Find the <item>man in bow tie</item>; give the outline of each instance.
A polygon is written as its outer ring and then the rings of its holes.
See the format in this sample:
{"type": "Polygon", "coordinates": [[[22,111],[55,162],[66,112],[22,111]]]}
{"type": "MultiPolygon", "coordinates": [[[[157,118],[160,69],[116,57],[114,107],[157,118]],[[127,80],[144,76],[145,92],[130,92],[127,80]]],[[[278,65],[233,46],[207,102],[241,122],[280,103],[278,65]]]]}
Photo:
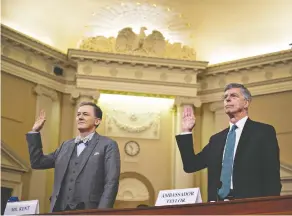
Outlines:
{"type": "Polygon", "coordinates": [[[279,149],[275,130],[273,126],[251,120],[248,116],[248,110],[251,100],[251,95],[249,91],[245,86],[235,83],[228,84],[224,91],[224,109],[229,118],[229,127],[211,137],[209,142],[201,152],[194,154],[192,134],[192,130],[195,125],[195,118],[192,106],[184,106],[182,124],[182,133],[176,137],[177,142],[181,155],[185,172],[190,173],[208,168],[208,201],[214,201],[228,199],[259,197],[270,196],[279,196],[281,191],[280,172],[279,149]]]}
{"type": "Polygon", "coordinates": [[[96,133],[96,129],[99,125],[102,119],[102,110],[94,103],[88,102],[84,102],[80,104],[76,117],[77,127],[79,134],[76,138],[63,142],[56,151],[48,155],[43,154],[40,131],[44,126],[46,119],[45,112],[41,111],[39,116],[34,125],[31,132],[27,133],[26,137],[29,149],[31,166],[34,169],[44,169],[55,168],[54,183],[53,193],[51,197],[50,211],[59,211],[81,209],[112,208],[117,194],[119,182],[120,170],[120,156],[118,146],[116,142],[108,137],[102,136],[96,133]]]}

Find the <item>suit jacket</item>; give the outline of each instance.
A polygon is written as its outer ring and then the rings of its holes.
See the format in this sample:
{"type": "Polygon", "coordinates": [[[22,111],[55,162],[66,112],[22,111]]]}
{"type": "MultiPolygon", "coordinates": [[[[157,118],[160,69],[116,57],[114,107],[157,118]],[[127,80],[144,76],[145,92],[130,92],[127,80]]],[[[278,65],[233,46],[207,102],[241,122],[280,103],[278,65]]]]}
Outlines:
{"type": "MultiPolygon", "coordinates": [[[[258,122],[253,121],[248,118],[244,126],[235,155],[233,167],[233,188],[235,198],[244,198],[270,196],[276,196],[280,195],[281,188],[280,175],[279,149],[275,130],[272,126],[258,122]]],[[[220,179],[222,164],[223,153],[229,128],[228,128],[210,137],[209,143],[208,143],[199,154],[194,154],[192,134],[176,136],[177,143],[182,157],[184,171],[188,173],[195,172],[208,167],[208,201],[216,201],[218,191],[221,186],[220,179]]]]}
{"type": "MultiPolygon", "coordinates": [[[[120,170],[120,156],[117,143],[109,138],[95,133],[90,143],[86,148],[90,148],[82,156],[81,166],[77,172],[77,177],[76,182],[82,186],[82,190],[80,190],[78,195],[80,202],[84,202],[86,208],[112,208],[117,194],[119,182],[120,170]]],[[[66,172],[71,155],[74,151],[75,145],[74,139],[66,141],[54,152],[48,155],[43,155],[41,137],[40,133],[28,133],[26,136],[29,148],[31,167],[34,169],[44,169],[55,168],[54,177],[54,186],[51,200],[50,211],[53,211],[59,193],[62,186],[62,181],[66,172]]]]}

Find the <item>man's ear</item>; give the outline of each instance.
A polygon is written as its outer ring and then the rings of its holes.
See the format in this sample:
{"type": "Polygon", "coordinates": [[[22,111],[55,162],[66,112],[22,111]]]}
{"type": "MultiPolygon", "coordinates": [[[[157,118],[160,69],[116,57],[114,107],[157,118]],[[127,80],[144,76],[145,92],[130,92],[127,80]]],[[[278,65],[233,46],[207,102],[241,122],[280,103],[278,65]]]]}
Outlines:
{"type": "Polygon", "coordinates": [[[101,123],[101,119],[97,118],[95,120],[95,126],[97,126],[101,123]]]}
{"type": "Polygon", "coordinates": [[[250,101],[249,100],[245,100],[245,102],[244,109],[248,109],[249,105],[250,105],[250,101]]]}

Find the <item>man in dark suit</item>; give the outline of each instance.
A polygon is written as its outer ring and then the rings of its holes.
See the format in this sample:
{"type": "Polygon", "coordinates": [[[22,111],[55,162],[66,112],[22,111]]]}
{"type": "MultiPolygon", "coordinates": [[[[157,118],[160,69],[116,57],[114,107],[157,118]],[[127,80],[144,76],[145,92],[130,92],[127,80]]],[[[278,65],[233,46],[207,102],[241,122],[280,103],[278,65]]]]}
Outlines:
{"type": "Polygon", "coordinates": [[[54,186],[51,200],[50,211],[59,211],[81,209],[108,208],[112,208],[117,194],[119,182],[120,168],[120,156],[117,143],[109,138],[96,133],[96,129],[100,123],[102,118],[102,111],[96,104],[89,102],[82,102],[79,107],[76,118],[79,134],[76,138],[63,142],[56,151],[48,155],[43,154],[40,131],[45,123],[45,114],[42,110],[32,129],[26,136],[29,148],[31,167],[34,169],[44,169],[55,168],[54,182],[54,186]]]}
{"type": "Polygon", "coordinates": [[[182,157],[184,172],[191,173],[208,167],[208,200],[212,201],[228,199],[245,198],[269,196],[279,196],[281,190],[280,173],[279,150],[275,129],[270,125],[253,121],[248,118],[248,108],[251,101],[251,94],[243,85],[235,83],[228,84],[224,91],[224,106],[225,112],[229,117],[230,127],[212,136],[207,144],[200,153],[194,154],[192,134],[191,132],[195,124],[195,118],[192,106],[185,106],[183,113],[182,126],[183,133],[175,137],[182,157]]]}

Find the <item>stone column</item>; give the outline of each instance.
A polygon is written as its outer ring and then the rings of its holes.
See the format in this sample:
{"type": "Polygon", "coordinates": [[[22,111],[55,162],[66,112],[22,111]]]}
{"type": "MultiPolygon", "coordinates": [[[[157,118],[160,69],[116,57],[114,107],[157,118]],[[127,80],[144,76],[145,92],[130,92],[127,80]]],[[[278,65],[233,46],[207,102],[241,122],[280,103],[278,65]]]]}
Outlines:
{"type": "MultiPolygon", "coordinates": [[[[173,142],[174,147],[173,158],[173,162],[172,164],[173,170],[172,187],[175,189],[189,188],[194,186],[194,176],[193,174],[189,174],[184,172],[180,153],[176,143],[175,137],[174,139],[174,144],[173,142]]],[[[184,106],[185,105],[191,105],[196,107],[200,107],[201,105],[201,101],[197,98],[178,97],[175,99],[176,111],[174,115],[174,135],[177,135],[181,133],[182,119],[182,114],[184,106]]]]}
{"type": "MultiPolygon", "coordinates": [[[[71,94],[71,100],[74,105],[75,105],[75,109],[74,116],[73,115],[74,120],[76,119],[76,115],[79,107],[79,104],[82,102],[92,102],[97,103],[100,96],[100,95],[99,91],[95,90],[97,91],[91,90],[75,89],[71,94]]],[[[76,126],[75,120],[74,122],[73,131],[73,135],[77,135],[78,133],[76,126]]]]}
{"type": "MultiPolygon", "coordinates": [[[[43,150],[44,154],[48,154],[55,151],[59,147],[60,115],[60,99],[58,93],[54,90],[48,88],[41,85],[37,85],[34,90],[37,95],[36,116],[39,116],[40,110],[44,109],[46,113],[46,121],[44,126],[41,131],[43,150]]],[[[51,193],[54,180],[53,174],[53,170],[32,170],[30,185],[29,194],[29,200],[38,199],[40,202],[40,212],[47,212],[49,209],[49,198],[51,193]]]]}

